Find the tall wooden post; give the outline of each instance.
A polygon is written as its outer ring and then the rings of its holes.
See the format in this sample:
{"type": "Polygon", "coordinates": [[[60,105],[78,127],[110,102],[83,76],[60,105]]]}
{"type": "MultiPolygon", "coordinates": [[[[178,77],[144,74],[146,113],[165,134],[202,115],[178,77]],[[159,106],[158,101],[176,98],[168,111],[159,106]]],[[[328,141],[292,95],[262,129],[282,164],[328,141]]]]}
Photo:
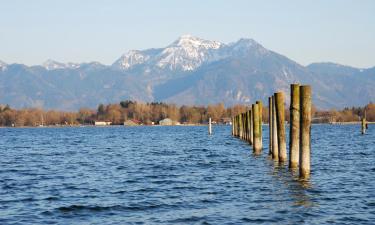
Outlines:
{"type": "Polygon", "coordinates": [[[311,87],[307,85],[300,87],[300,104],[301,108],[300,113],[300,167],[299,172],[301,178],[308,178],[310,174],[310,167],[311,161],[310,163],[311,145],[311,91],[311,87]]]}
{"type": "Polygon", "coordinates": [[[280,92],[276,93],[275,92],[276,107],[277,127],[278,140],[279,158],[279,162],[283,162],[287,160],[286,147],[285,125],[285,118],[284,99],[284,93],[280,92]]]}
{"type": "Polygon", "coordinates": [[[212,123],[211,118],[210,116],[209,121],[208,132],[210,136],[212,133],[212,123]]]}
{"type": "Polygon", "coordinates": [[[260,134],[260,127],[259,118],[260,120],[259,111],[259,104],[254,104],[252,105],[253,117],[253,130],[254,134],[253,141],[253,152],[256,154],[260,154],[261,150],[261,146],[260,139],[261,139],[260,134]]]}
{"type": "Polygon", "coordinates": [[[361,130],[362,135],[364,135],[366,132],[366,119],[364,116],[361,121],[362,122],[361,125],[362,129],[361,130]]]}
{"type": "Polygon", "coordinates": [[[262,101],[258,100],[260,101],[256,101],[256,105],[257,104],[259,105],[258,109],[259,107],[259,118],[260,134],[260,147],[262,150],[263,146],[263,142],[262,139],[263,141],[262,128],[262,118],[263,106],[262,101]]]}
{"type": "Polygon", "coordinates": [[[250,115],[250,145],[253,145],[253,141],[254,143],[253,138],[253,111],[251,108],[250,115]]]}
{"type": "Polygon", "coordinates": [[[251,115],[250,117],[251,113],[251,110],[248,110],[247,115],[247,120],[248,134],[248,138],[247,140],[251,146],[252,143],[251,142],[251,136],[250,138],[251,134],[251,121],[250,123],[251,115]]]}
{"type": "Polygon", "coordinates": [[[272,145],[273,147],[272,140],[272,112],[273,108],[272,97],[270,97],[268,98],[269,106],[269,112],[268,116],[269,126],[269,155],[272,155],[272,145]]]}
{"type": "Polygon", "coordinates": [[[274,160],[279,160],[279,153],[278,144],[277,125],[276,108],[276,103],[275,96],[272,96],[272,106],[273,104],[272,111],[272,146],[273,144],[272,148],[273,152],[272,150],[273,155],[272,156],[274,160]]]}
{"type": "Polygon", "coordinates": [[[300,121],[300,88],[299,84],[291,84],[291,93],[290,114],[290,126],[289,133],[290,131],[289,140],[289,166],[290,168],[294,168],[298,167],[299,159],[299,149],[300,121]]]}

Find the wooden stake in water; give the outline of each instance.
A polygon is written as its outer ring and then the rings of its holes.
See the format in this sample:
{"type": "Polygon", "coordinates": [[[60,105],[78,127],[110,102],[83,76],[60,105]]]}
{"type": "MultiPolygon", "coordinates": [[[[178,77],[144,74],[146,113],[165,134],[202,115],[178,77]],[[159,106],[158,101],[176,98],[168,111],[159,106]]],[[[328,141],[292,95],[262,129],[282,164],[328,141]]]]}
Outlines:
{"type": "Polygon", "coordinates": [[[253,152],[256,154],[260,154],[261,152],[261,142],[260,129],[261,131],[260,125],[259,118],[260,120],[259,111],[259,104],[254,104],[252,105],[253,117],[253,130],[254,134],[253,141],[253,152]]]}
{"type": "Polygon", "coordinates": [[[367,118],[363,117],[361,123],[362,121],[361,125],[362,129],[360,130],[363,132],[361,132],[363,136],[366,132],[366,119],[367,118]]]}
{"type": "Polygon", "coordinates": [[[269,112],[268,116],[269,126],[269,155],[272,155],[272,145],[273,147],[272,140],[272,114],[273,108],[272,97],[270,97],[268,98],[269,106],[269,112]]]}
{"type": "Polygon", "coordinates": [[[256,101],[256,105],[257,103],[259,107],[258,106],[259,112],[259,118],[260,134],[260,148],[262,149],[263,147],[262,136],[263,138],[262,133],[262,118],[263,106],[262,101],[258,100],[260,101],[256,101]]]}
{"type": "Polygon", "coordinates": [[[272,147],[272,156],[274,160],[279,160],[279,153],[278,144],[277,125],[276,108],[276,103],[275,96],[272,96],[272,106],[273,104],[272,111],[272,147]]]}
{"type": "Polygon", "coordinates": [[[300,121],[300,88],[299,84],[292,84],[291,87],[291,93],[290,114],[290,127],[289,132],[290,130],[289,141],[289,166],[290,168],[294,168],[298,167],[299,159],[299,149],[300,121]]]}
{"type": "Polygon", "coordinates": [[[300,165],[299,172],[301,178],[308,178],[310,174],[310,170],[311,138],[311,100],[311,87],[307,85],[305,86],[300,86],[300,165]]]}
{"type": "Polygon", "coordinates": [[[283,162],[287,160],[286,146],[285,124],[285,118],[284,99],[284,93],[280,92],[276,93],[275,92],[276,108],[277,128],[278,141],[279,157],[279,162],[283,162]]]}
{"type": "Polygon", "coordinates": [[[210,136],[212,133],[212,123],[211,118],[210,116],[209,121],[208,132],[210,136]]]}
{"type": "Polygon", "coordinates": [[[253,111],[251,108],[250,115],[250,145],[253,145],[253,111]]]}

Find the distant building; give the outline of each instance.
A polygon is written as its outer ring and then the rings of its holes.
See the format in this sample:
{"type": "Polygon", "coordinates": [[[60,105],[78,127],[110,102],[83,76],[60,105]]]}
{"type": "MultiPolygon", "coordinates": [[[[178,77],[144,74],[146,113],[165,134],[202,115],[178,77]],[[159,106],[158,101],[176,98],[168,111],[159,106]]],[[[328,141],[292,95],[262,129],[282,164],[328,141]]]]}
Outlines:
{"type": "Polygon", "coordinates": [[[96,126],[107,126],[112,124],[112,122],[104,121],[95,121],[94,124],[96,126]]]}
{"type": "Polygon", "coordinates": [[[164,119],[159,121],[159,125],[168,126],[169,125],[173,125],[173,121],[171,119],[167,118],[164,119]]]}
{"type": "Polygon", "coordinates": [[[140,122],[137,120],[131,119],[133,120],[127,120],[124,122],[124,126],[136,126],[140,125],[140,122]]]}

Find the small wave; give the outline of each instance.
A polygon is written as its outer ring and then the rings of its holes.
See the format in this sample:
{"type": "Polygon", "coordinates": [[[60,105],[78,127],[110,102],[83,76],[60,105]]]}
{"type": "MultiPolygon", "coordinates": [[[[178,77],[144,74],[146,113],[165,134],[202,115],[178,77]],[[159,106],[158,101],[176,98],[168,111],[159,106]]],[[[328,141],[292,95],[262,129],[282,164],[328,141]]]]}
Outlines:
{"type": "Polygon", "coordinates": [[[118,205],[108,206],[88,205],[76,205],[64,206],[56,208],[55,210],[64,213],[72,213],[93,212],[100,212],[121,211],[141,211],[153,209],[162,207],[167,205],[161,204],[149,204],[145,205],[140,205],[128,206],[118,205]]]}

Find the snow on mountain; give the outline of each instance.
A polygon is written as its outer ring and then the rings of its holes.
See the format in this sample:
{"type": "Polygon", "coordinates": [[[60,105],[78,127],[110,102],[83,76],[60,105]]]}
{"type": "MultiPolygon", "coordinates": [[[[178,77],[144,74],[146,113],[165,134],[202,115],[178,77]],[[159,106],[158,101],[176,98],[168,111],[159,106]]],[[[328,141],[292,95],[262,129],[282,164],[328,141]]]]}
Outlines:
{"type": "Polygon", "coordinates": [[[63,69],[70,68],[72,69],[77,68],[81,65],[77,63],[61,63],[50,59],[48,60],[42,64],[43,67],[48,70],[63,69]]]}
{"type": "Polygon", "coordinates": [[[164,69],[168,69],[172,71],[178,70],[185,71],[192,71],[204,64],[208,63],[229,57],[234,56],[240,57],[251,52],[258,55],[268,54],[269,51],[252,39],[240,39],[239,41],[227,44],[216,41],[207,40],[189,35],[183,35],[176,40],[176,41],[164,48],[158,49],[151,49],[139,51],[140,50],[131,50],[119,58],[112,66],[118,69],[128,70],[136,66],[146,66],[143,70],[148,70],[153,67],[164,69]]]}
{"type": "Polygon", "coordinates": [[[205,62],[211,61],[218,57],[217,50],[223,47],[225,44],[215,41],[211,41],[188,35],[183,35],[165,48],[159,49],[151,49],[140,51],[136,50],[132,50],[125,54],[113,64],[114,67],[127,70],[134,66],[143,64],[152,67],[156,67],[164,69],[188,71],[190,70],[194,70],[205,62]]]}
{"type": "Polygon", "coordinates": [[[5,71],[7,68],[7,64],[4,62],[0,60],[0,69],[1,71],[5,71]]]}
{"type": "Polygon", "coordinates": [[[120,57],[113,65],[115,67],[126,70],[136,65],[145,63],[146,62],[150,59],[151,56],[150,55],[146,55],[143,51],[136,50],[132,50],[128,52],[120,57]]]}
{"type": "Polygon", "coordinates": [[[172,70],[180,69],[184,71],[193,70],[200,66],[205,62],[211,61],[218,57],[217,50],[225,45],[216,41],[212,41],[206,40],[188,35],[184,35],[170,45],[165,48],[158,57],[157,63],[156,65],[162,68],[166,68],[167,67],[172,70]]]}

